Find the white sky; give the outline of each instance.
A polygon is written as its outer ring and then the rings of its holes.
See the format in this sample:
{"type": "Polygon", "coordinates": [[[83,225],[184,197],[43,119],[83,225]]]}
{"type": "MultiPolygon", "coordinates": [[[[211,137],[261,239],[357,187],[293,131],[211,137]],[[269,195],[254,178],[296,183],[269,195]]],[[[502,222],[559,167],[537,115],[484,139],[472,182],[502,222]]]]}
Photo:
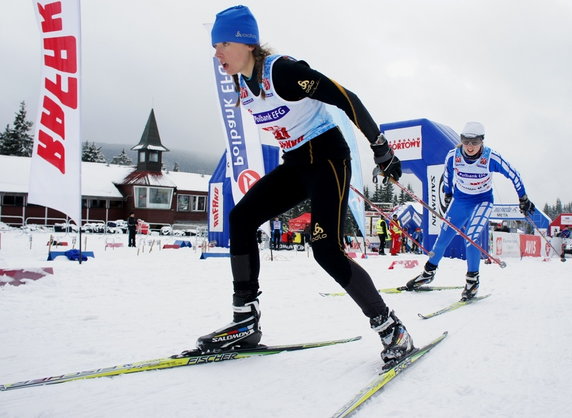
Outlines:
{"type": "MultiPolygon", "coordinates": [[[[530,198],[538,205],[572,201],[571,188],[564,185],[571,175],[572,146],[568,138],[572,108],[572,2],[564,0],[535,1],[525,0],[396,0],[354,1],[325,0],[276,2],[265,0],[244,1],[257,17],[262,40],[277,51],[304,60],[357,94],[379,124],[425,117],[460,131],[467,120],[479,120],[485,125],[487,142],[522,173],[530,198]]],[[[239,2],[213,0],[200,4],[186,0],[82,0],[83,63],[83,141],[137,144],[153,106],[164,145],[171,149],[182,149],[219,156],[225,148],[219,119],[212,70],[210,38],[202,24],[213,21],[216,13],[239,2]]],[[[21,100],[26,101],[29,119],[35,121],[40,83],[40,42],[32,1],[3,0],[0,21],[0,130],[13,121],[21,100]]],[[[370,152],[363,138],[361,155],[365,171],[369,172],[370,152]]],[[[514,203],[515,193],[497,197],[497,203],[514,203]]]]}

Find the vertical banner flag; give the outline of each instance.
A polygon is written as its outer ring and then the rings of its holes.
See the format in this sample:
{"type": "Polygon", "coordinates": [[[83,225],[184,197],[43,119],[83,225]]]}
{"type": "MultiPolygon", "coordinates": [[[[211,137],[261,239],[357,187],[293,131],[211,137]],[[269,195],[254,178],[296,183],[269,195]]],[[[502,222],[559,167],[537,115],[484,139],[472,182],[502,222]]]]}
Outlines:
{"type": "MultiPolygon", "coordinates": [[[[335,124],[340,128],[350,149],[351,155],[351,163],[352,175],[350,184],[358,190],[364,191],[360,157],[353,126],[346,114],[338,108],[331,105],[327,105],[328,110],[332,116],[335,124]]],[[[362,198],[350,188],[349,193],[348,205],[362,235],[365,239],[366,235],[365,224],[365,204],[362,198]]]]}
{"type": "Polygon", "coordinates": [[[236,105],[238,97],[232,76],[226,74],[218,59],[213,57],[214,70],[217,90],[226,139],[227,161],[231,179],[233,200],[236,204],[244,195],[264,174],[264,165],[260,138],[253,120],[249,114],[244,115],[240,107],[236,105]]]}
{"type": "Polygon", "coordinates": [[[55,209],[69,216],[79,227],[81,223],[81,155],[80,120],[80,0],[35,0],[33,3],[41,34],[42,54],[41,90],[38,114],[35,125],[35,136],[31,163],[28,202],[41,205],[55,209]]]}

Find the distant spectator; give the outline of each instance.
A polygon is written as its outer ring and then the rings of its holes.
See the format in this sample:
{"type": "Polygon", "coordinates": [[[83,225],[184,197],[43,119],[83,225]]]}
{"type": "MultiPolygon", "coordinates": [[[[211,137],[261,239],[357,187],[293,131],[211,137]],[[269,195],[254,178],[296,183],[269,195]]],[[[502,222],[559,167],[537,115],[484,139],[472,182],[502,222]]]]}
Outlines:
{"type": "Polygon", "coordinates": [[[128,234],[128,247],[136,247],[135,238],[136,234],[137,220],[135,217],[133,212],[131,212],[127,220],[128,234]]]}

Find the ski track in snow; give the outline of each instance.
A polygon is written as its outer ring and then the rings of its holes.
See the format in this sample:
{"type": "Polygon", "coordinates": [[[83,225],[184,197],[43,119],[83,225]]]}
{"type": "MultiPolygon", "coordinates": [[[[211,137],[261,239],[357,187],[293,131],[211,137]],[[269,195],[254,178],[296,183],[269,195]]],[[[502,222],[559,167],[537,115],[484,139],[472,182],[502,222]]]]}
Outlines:
{"type": "MultiPolygon", "coordinates": [[[[146,246],[139,256],[134,248],[105,248],[105,236],[87,235],[87,249],[96,255],[80,265],[61,257],[46,262],[48,234],[35,232],[30,236],[19,231],[1,231],[0,268],[54,267],[54,274],[19,286],[0,286],[0,384],[168,356],[194,346],[196,338],[229,322],[231,318],[231,280],[229,258],[199,259],[200,251],[193,248],[167,249],[146,246]]],[[[281,344],[363,336],[363,340],[336,346],[232,362],[141,373],[4,392],[0,392],[0,418],[99,417],[329,417],[374,376],[379,365],[380,338],[370,330],[368,321],[349,297],[321,297],[318,292],[338,292],[342,290],[305,252],[279,251],[272,262],[267,249],[261,253],[261,320],[264,344],[281,344]]],[[[481,294],[494,293],[490,298],[428,320],[418,319],[417,312],[429,313],[459,299],[460,290],[382,295],[390,308],[395,310],[419,346],[448,329],[449,337],[421,361],[398,377],[359,411],[358,417],[569,417],[569,377],[572,371],[572,329],[569,325],[572,308],[572,264],[553,259],[508,259],[506,268],[481,264],[481,294]]],[[[427,257],[404,254],[397,257],[372,256],[355,260],[371,274],[377,288],[399,286],[419,272],[427,257]],[[387,269],[393,260],[419,259],[419,267],[387,269]]],[[[466,266],[463,260],[443,259],[434,282],[438,285],[463,285],[466,266]]],[[[175,238],[161,237],[161,244],[172,243],[175,238]]],[[[58,238],[72,242],[70,235],[58,238]]],[[[127,236],[117,238],[127,243],[127,236]]]]}

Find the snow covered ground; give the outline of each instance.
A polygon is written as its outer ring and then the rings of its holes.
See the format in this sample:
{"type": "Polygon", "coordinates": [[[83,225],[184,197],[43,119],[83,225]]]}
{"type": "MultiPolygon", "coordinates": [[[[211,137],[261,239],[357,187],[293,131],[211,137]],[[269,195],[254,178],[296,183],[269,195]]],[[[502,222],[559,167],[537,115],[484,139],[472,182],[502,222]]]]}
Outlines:
{"type": "MultiPolygon", "coordinates": [[[[124,247],[105,248],[105,236],[88,235],[87,249],[96,255],[80,265],[61,257],[46,262],[48,234],[36,232],[29,235],[17,230],[0,232],[0,268],[54,267],[54,274],[19,286],[0,286],[0,384],[162,357],[193,346],[198,336],[226,324],[231,319],[231,282],[228,258],[199,259],[200,251],[194,248],[167,249],[146,245],[145,250],[124,247]]],[[[224,363],[73,382],[0,393],[0,418],[50,417],[328,417],[354,395],[375,373],[381,346],[378,336],[369,329],[368,321],[348,297],[321,297],[318,292],[341,291],[305,252],[280,251],[271,262],[268,253],[262,253],[261,296],[263,343],[276,344],[332,339],[363,335],[362,341],[325,348],[224,363]]],[[[426,357],[393,382],[358,412],[358,417],[570,417],[571,398],[572,348],[572,262],[539,259],[504,259],[509,266],[481,265],[481,294],[493,292],[488,299],[429,320],[418,319],[417,312],[430,312],[458,299],[460,290],[383,296],[406,325],[419,346],[448,329],[449,337],[426,357]]],[[[368,270],[379,288],[401,285],[419,271],[426,257],[402,255],[395,257],[374,256],[356,260],[368,270]],[[417,258],[419,266],[411,270],[400,266],[388,270],[392,261],[417,258]]],[[[435,285],[460,285],[464,282],[465,261],[445,259],[440,266],[435,285]]],[[[55,237],[71,244],[72,235],[55,237]]],[[[174,238],[162,238],[161,245],[172,243],[174,238]]],[[[127,236],[115,237],[127,244],[127,236]]]]}

